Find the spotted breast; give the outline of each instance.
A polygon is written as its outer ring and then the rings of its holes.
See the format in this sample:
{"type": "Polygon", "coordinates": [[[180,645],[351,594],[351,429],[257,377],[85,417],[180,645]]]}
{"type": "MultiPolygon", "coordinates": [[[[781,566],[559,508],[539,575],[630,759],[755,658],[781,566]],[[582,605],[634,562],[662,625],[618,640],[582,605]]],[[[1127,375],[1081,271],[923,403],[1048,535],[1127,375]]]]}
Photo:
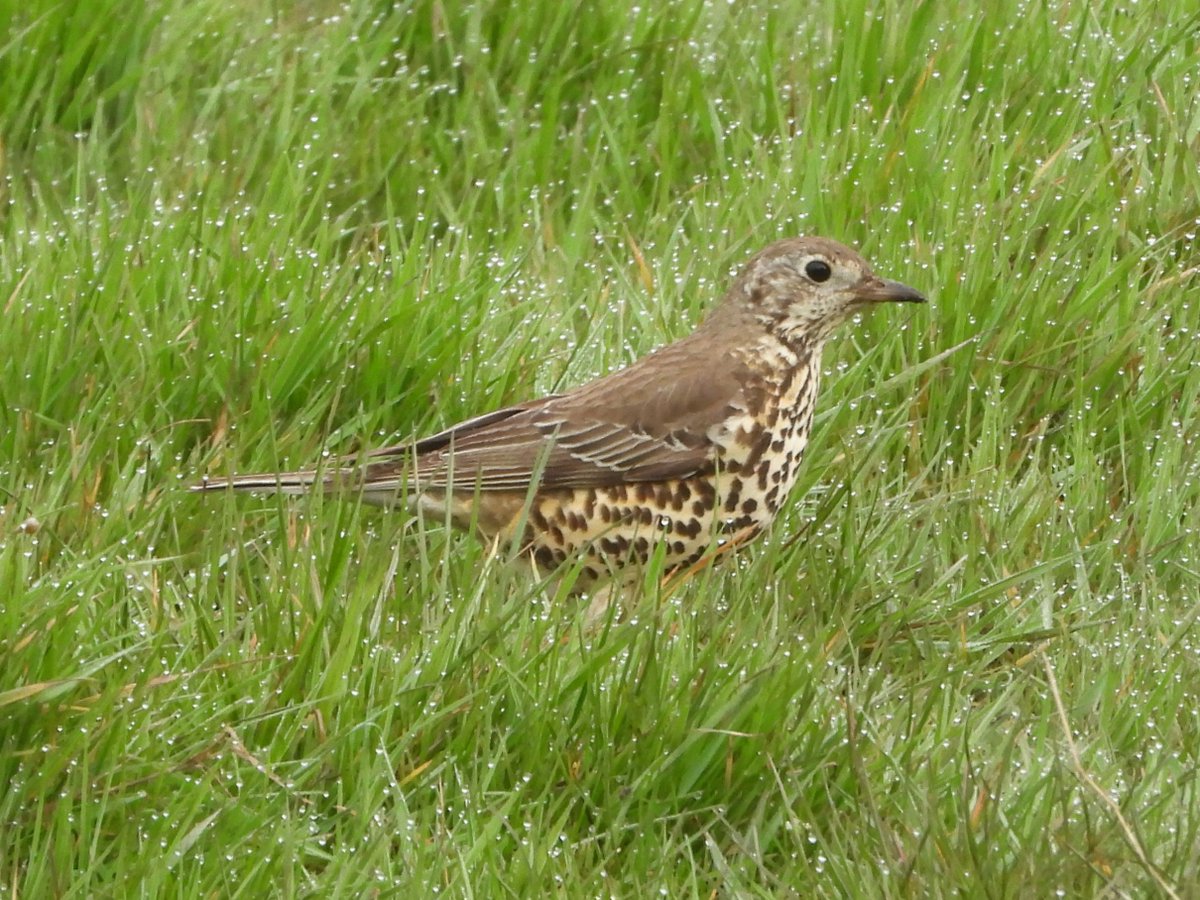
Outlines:
{"type": "Polygon", "coordinates": [[[572,557],[582,560],[575,591],[588,591],[598,582],[636,579],[649,558],[659,556],[664,573],[685,569],[728,540],[748,541],[773,521],[795,481],[807,445],[819,379],[820,347],[795,349],[769,335],[748,351],[735,357],[745,388],[724,417],[707,430],[712,449],[710,464],[692,476],[653,483],[619,484],[595,488],[538,492],[526,516],[517,511],[502,535],[512,541],[521,529],[521,543],[539,568],[550,571],[572,557]]]}

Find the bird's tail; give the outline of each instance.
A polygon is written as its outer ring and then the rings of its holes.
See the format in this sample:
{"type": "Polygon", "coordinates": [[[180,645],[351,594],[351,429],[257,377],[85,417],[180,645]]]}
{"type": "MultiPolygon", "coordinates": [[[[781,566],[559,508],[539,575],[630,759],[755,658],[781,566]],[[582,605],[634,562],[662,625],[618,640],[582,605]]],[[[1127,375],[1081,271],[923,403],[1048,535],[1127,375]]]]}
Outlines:
{"type": "Polygon", "coordinates": [[[313,469],[293,472],[252,474],[223,477],[205,477],[198,483],[191,486],[192,492],[207,492],[229,490],[300,495],[316,491],[327,493],[342,489],[353,483],[351,470],[317,471],[313,469]]]}
{"type": "Polygon", "coordinates": [[[365,503],[383,506],[406,505],[413,492],[404,468],[389,461],[358,466],[335,466],[327,469],[272,473],[263,473],[211,478],[206,476],[202,481],[191,486],[192,492],[210,492],[227,490],[294,495],[302,495],[316,492],[326,494],[358,492],[365,503]]]}

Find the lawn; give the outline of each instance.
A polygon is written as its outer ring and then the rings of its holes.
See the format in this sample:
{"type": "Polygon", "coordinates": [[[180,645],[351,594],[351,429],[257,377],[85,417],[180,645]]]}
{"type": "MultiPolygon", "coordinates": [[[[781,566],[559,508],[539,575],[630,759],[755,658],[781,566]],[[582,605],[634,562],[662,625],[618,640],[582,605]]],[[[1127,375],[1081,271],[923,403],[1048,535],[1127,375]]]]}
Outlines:
{"type": "Polygon", "coordinates": [[[1200,891],[1200,356],[1200,0],[997,1],[973,16],[956,4],[881,2],[363,2],[238,0],[1,0],[0,30],[0,894],[11,898],[121,896],[1196,896],[1200,891]],[[345,497],[297,499],[187,492],[202,474],[271,470],[422,434],[501,405],[589,380],[690,331],[755,249],[791,234],[825,234],[859,247],[881,273],[927,292],[928,307],[889,308],[844,328],[827,352],[819,413],[799,486],[769,536],[728,564],[665,587],[651,570],[622,617],[587,630],[582,608],[480,541],[345,497]]]}

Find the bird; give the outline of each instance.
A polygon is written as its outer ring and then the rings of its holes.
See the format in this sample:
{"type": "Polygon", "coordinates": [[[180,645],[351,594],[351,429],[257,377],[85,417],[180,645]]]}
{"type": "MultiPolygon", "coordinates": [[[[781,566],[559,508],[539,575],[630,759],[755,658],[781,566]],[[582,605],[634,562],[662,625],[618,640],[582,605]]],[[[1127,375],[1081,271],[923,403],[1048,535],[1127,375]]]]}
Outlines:
{"type": "Polygon", "coordinates": [[[565,590],[572,595],[604,594],[640,579],[649,560],[658,559],[664,577],[703,565],[717,547],[744,545],[770,527],[794,485],[808,443],[820,380],[822,350],[837,327],[856,313],[890,302],[925,303],[924,294],[900,282],[878,277],[860,253],[830,238],[810,236],[778,240],[752,256],[702,323],[690,334],[614,372],[574,388],[475,416],[431,435],[300,471],[203,478],[193,491],[237,490],[291,494],[356,491],[365,503],[403,508],[510,545],[539,572],[569,570],[574,579],[565,590]]]}

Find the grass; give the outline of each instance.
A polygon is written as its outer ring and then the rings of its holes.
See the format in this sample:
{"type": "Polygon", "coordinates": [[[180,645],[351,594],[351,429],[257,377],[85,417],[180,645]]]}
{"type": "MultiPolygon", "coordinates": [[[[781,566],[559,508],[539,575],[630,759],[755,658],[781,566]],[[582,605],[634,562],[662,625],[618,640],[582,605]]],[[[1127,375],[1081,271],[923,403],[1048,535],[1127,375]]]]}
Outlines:
{"type": "Polygon", "coordinates": [[[0,6],[0,797],[0,890],[7,896],[517,895],[604,896],[1134,896],[1200,892],[1198,633],[1200,226],[1200,6],[1195,2],[1004,3],[974,17],[939,3],[698,4],[410,3],[10,0],[0,6]],[[195,497],[184,489],[202,473],[269,469],[424,432],[537,392],[579,383],[689,331],[754,248],[795,233],[829,234],[860,246],[881,272],[929,292],[930,308],[888,310],[846,329],[830,352],[816,432],[794,501],[768,541],[671,592],[650,583],[626,620],[585,635],[581,615],[476,541],[347,500],[195,497]]]}

